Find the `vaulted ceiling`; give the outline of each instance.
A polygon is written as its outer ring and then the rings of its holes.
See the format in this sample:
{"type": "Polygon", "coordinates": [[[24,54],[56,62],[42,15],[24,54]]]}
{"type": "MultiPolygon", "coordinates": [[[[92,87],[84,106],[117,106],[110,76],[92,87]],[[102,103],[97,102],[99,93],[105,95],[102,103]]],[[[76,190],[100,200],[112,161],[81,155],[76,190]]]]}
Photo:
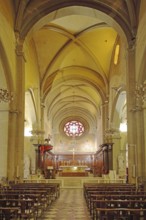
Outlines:
{"type": "Polygon", "coordinates": [[[40,76],[40,83],[42,100],[45,104],[47,110],[48,118],[52,118],[52,123],[60,122],[67,117],[82,117],[93,122],[97,123],[97,119],[100,113],[99,108],[102,104],[108,101],[109,85],[110,78],[112,74],[111,65],[113,65],[116,46],[121,39],[127,38],[127,41],[131,41],[135,36],[137,21],[138,5],[137,1],[131,0],[98,0],[94,1],[90,0],[81,1],[75,0],[40,0],[13,0],[13,4],[16,13],[15,26],[15,31],[18,32],[21,39],[29,38],[35,51],[38,63],[38,67],[40,76]]]}

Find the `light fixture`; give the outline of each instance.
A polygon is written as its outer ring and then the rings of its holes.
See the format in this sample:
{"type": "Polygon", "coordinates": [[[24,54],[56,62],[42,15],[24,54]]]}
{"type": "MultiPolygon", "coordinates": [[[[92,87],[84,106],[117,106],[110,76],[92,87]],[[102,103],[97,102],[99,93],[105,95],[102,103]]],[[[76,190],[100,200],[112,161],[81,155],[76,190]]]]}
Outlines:
{"type": "Polygon", "coordinates": [[[125,122],[121,123],[120,122],[120,126],[119,130],[122,132],[127,132],[127,123],[125,122]]]}
{"type": "Polygon", "coordinates": [[[13,97],[11,93],[6,89],[4,89],[0,88],[0,102],[9,102],[13,100],[13,97]]]}

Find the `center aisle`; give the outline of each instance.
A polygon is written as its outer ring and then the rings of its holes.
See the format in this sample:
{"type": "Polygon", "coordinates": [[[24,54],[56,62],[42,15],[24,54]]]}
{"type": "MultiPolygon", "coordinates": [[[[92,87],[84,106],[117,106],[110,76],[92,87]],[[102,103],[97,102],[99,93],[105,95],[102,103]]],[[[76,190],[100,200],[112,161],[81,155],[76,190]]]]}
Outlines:
{"type": "Polygon", "coordinates": [[[60,192],[60,196],[51,206],[44,214],[39,220],[41,219],[46,220],[89,220],[91,219],[89,213],[88,208],[87,208],[83,193],[83,189],[61,189],[60,192]]]}

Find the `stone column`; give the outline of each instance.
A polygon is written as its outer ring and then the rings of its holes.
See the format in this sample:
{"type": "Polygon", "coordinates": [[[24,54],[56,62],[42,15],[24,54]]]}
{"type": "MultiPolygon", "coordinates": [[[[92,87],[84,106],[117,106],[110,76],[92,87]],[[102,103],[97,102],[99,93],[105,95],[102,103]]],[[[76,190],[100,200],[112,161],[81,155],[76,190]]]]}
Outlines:
{"type": "Polygon", "coordinates": [[[146,189],[146,96],[143,104],[143,115],[144,119],[143,117],[144,121],[143,119],[144,127],[145,128],[143,128],[145,132],[144,133],[144,138],[143,153],[142,151],[143,157],[143,162],[144,160],[143,167],[143,174],[142,172],[143,178],[141,179],[145,182],[144,183],[146,189]]]}
{"type": "MultiPolygon", "coordinates": [[[[101,133],[105,134],[105,132],[108,128],[109,127],[109,123],[108,108],[108,103],[104,103],[106,104],[103,104],[102,109],[102,116],[103,126],[102,124],[103,132],[101,133]]],[[[103,136],[103,142],[106,142],[106,139],[104,135],[103,136]]]]}
{"type": "Polygon", "coordinates": [[[145,173],[145,164],[144,162],[146,158],[145,153],[145,131],[145,109],[145,91],[146,89],[144,84],[139,85],[137,84],[136,83],[135,90],[135,96],[134,94],[135,100],[135,106],[130,110],[132,111],[135,123],[135,127],[136,135],[135,143],[130,146],[133,147],[134,157],[134,162],[135,160],[134,167],[135,165],[135,170],[133,170],[133,177],[135,177],[136,184],[138,180],[139,179],[145,179],[146,174],[145,173]],[[135,171],[135,175],[134,173],[135,171]]]}
{"type": "Polygon", "coordinates": [[[24,121],[25,101],[25,60],[23,52],[23,42],[22,42],[18,40],[16,47],[16,92],[14,95],[14,100],[15,110],[10,111],[10,123],[9,121],[10,127],[9,126],[10,132],[10,136],[11,144],[9,140],[10,152],[8,149],[8,178],[10,179],[19,178],[23,178],[24,166],[24,121]]]}
{"type": "Polygon", "coordinates": [[[142,177],[144,174],[144,163],[141,162],[144,161],[145,161],[144,155],[144,126],[143,122],[144,120],[143,116],[142,99],[142,93],[140,98],[139,96],[138,98],[138,93],[137,95],[138,90],[136,88],[136,105],[134,110],[135,114],[136,122],[136,126],[135,128],[137,137],[136,135],[136,139],[135,152],[136,168],[136,178],[142,177]]]}
{"type": "Polygon", "coordinates": [[[10,109],[12,109],[10,113],[9,114],[9,124],[8,141],[8,157],[7,168],[7,172],[8,180],[14,180],[14,179],[16,176],[16,163],[15,165],[16,158],[15,154],[16,138],[17,122],[17,120],[18,114],[15,106],[15,102],[14,100],[12,104],[10,104],[10,109]],[[14,112],[13,110],[14,108],[14,112]]]}
{"type": "Polygon", "coordinates": [[[136,180],[133,174],[133,168],[135,165],[135,147],[133,147],[136,143],[136,128],[135,130],[136,122],[135,112],[134,114],[133,110],[135,106],[135,98],[134,94],[135,90],[135,41],[131,41],[129,44],[129,48],[127,51],[127,58],[126,60],[128,61],[127,65],[127,75],[126,73],[127,79],[126,77],[127,85],[127,122],[128,120],[127,129],[128,127],[127,132],[128,152],[128,178],[130,183],[135,182],[136,182],[136,180]]]}
{"type": "MultiPolygon", "coordinates": [[[[112,141],[113,145],[112,152],[113,162],[112,160],[113,165],[112,163],[113,170],[115,170],[117,174],[118,172],[118,157],[120,153],[121,147],[121,140],[120,133],[119,131],[115,131],[112,136],[112,141]]],[[[125,172],[126,174],[126,169],[125,172]]]]}

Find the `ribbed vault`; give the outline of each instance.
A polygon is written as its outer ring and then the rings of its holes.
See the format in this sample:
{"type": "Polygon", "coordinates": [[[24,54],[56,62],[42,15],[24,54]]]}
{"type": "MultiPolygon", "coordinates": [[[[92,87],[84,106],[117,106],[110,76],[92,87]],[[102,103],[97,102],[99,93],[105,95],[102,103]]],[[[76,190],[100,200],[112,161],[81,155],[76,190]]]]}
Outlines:
{"type": "Polygon", "coordinates": [[[18,34],[20,39],[25,43],[30,45],[35,54],[40,81],[41,98],[41,102],[45,110],[45,118],[53,129],[58,130],[60,123],[68,117],[77,118],[82,117],[92,126],[97,129],[101,116],[101,109],[105,103],[108,103],[110,82],[112,75],[112,68],[114,64],[114,60],[116,47],[121,41],[124,42],[125,46],[131,43],[135,37],[137,22],[138,4],[135,0],[123,1],[118,0],[116,1],[108,0],[98,1],[86,0],[82,1],[72,0],[49,1],[45,0],[30,0],[26,1],[14,1],[16,14],[15,29],[18,34]]]}

